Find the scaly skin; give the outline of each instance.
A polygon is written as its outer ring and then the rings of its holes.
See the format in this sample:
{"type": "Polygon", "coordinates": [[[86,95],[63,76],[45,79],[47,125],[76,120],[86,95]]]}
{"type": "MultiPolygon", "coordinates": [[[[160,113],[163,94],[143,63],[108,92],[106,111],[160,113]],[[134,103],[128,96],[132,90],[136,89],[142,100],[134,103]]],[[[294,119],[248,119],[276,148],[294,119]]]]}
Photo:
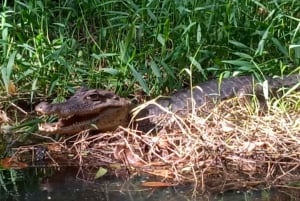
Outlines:
{"type": "MultiPolygon", "coordinates": [[[[162,115],[170,112],[181,115],[186,114],[191,111],[192,107],[199,107],[209,102],[216,103],[222,100],[238,96],[252,95],[263,96],[263,89],[262,85],[258,83],[250,76],[242,76],[221,80],[223,81],[213,80],[202,83],[190,89],[183,89],[170,96],[164,97],[159,97],[142,105],[135,108],[130,112],[133,107],[130,101],[120,97],[111,92],[94,89],[89,90],[83,89],[79,90],[69,99],[64,103],[51,104],[43,102],[37,105],[35,109],[39,113],[47,115],[56,114],[61,118],[58,122],[52,124],[48,123],[40,124],[39,130],[51,133],[59,133],[72,134],[87,129],[95,129],[101,131],[109,131],[114,130],[119,126],[128,126],[130,119],[134,128],[146,132],[158,126],[162,115]]],[[[282,78],[267,78],[269,94],[276,94],[277,90],[283,87],[288,88],[298,85],[299,88],[300,75],[292,75],[282,78]]]]}

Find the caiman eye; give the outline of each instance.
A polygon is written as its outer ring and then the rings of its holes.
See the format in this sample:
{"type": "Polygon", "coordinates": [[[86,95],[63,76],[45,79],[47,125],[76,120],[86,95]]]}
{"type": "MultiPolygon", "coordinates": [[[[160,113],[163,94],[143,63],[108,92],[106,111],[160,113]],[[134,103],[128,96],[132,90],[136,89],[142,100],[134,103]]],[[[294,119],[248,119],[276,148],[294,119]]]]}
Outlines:
{"type": "Polygon", "coordinates": [[[116,96],[115,97],[114,95],[113,100],[120,100],[120,97],[116,96]]]}
{"type": "Polygon", "coordinates": [[[87,100],[95,101],[99,101],[100,100],[102,96],[99,94],[92,94],[86,97],[87,100]]]}

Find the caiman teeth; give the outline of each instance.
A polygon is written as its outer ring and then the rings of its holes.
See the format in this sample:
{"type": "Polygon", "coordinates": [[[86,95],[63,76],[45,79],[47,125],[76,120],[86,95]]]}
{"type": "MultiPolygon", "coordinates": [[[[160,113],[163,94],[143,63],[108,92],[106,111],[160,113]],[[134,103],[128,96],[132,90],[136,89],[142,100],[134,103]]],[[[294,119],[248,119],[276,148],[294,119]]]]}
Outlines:
{"type": "Polygon", "coordinates": [[[55,122],[57,123],[43,123],[38,125],[38,129],[41,131],[51,132],[55,132],[56,130],[60,128],[59,123],[60,122],[55,122]]]}
{"type": "Polygon", "coordinates": [[[40,131],[51,132],[53,132],[52,133],[65,128],[70,127],[75,127],[73,128],[80,127],[87,127],[95,122],[96,119],[98,118],[99,114],[95,113],[87,116],[75,115],[70,116],[63,118],[58,119],[58,121],[57,122],[49,123],[45,123],[39,124],[38,128],[39,128],[40,131]]]}

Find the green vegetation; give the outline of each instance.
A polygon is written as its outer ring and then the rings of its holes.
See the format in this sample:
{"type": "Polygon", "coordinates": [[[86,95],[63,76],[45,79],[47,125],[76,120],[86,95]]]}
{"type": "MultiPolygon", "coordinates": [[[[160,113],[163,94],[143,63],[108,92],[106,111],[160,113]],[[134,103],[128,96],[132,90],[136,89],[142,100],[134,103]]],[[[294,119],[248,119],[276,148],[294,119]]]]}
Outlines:
{"type": "MultiPolygon", "coordinates": [[[[167,94],[177,89],[214,78],[246,74],[251,74],[258,77],[287,74],[299,71],[300,57],[300,0],[271,1],[263,0],[147,0],[19,0],[3,0],[0,4],[0,65],[1,75],[0,79],[1,109],[7,110],[6,105],[12,105],[13,100],[24,101],[20,98],[26,97],[26,103],[36,103],[36,96],[64,98],[74,92],[75,87],[82,86],[112,90],[123,96],[130,96],[142,91],[152,97],[162,94],[167,94]]],[[[25,132],[30,133],[37,128],[37,119],[29,120],[25,117],[26,121],[14,123],[15,134],[22,133],[22,136],[5,138],[0,135],[0,158],[7,156],[7,145],[16,138],[25,139],[25,132]]],[[[11,177],[3,174],[0,170],[0,187],[5,188],[5,177],[13,181],[16,176],[11,172],[11,177]]],[[[286,147],[281,147],[284,141],[278,140],[278,153],[286,153],[286,147]]],[[[233,139],[232,134],[229,138],[225,135],[220,144],[231,143],[228,139],[233,139]]],[[[238,142],[244,135],[235,133],[237,147],[242,147],[238,142]]],[[[17,104],[12,107],[19,112],[22,108],[29,112],[32,108],[23,108],[17,104]]],[[[263,133],[257,139],[267,139],[271,137],[263,133]]],[[[212,142],[217,142],[213,135],[206,137],[212,142]]],[[[275,121],[274,125],[280,126],[281,122],[275,121]]],[[[250,133],[258,132],[256,126],[250,133]]],[[[282,137],[285,130],[278,134],[282,137]]],[[[274,102],[280,106],[284,103],[274,102]]],[[[267,147],[273,151],[275,147],[267,147]]],[[[233,149],[232,156],[237,151],[233,149]]],[[[14,114],[8,115],[13,119],[14,114]]],[[[245,142],[249,141],[246,135],[245,142]]],[[[236,119],[240,120],[241,114],[236,119]]],[[[298,124],[293,127],[298,128],[298,124]]],[[[187,151],[187,155],[192,155],[187,151]]]]}
{"type": "Polygon", "coordinates": [[[103,1],[99,0],[85,1],[73,1],[69,0],[51,1],[26,0],[22,1],[2,1],[0,36],[1,89],[10,95],[16,89],[18,93],[30,93],[33,99],[37,93],[48,96],[55,94],[61,97],[72,91],[74,86],[83,86],[111,89],[125,96],[132,94],[136,90],[141,89],[152,96],[162,93],[167,93],[183,86],[220,76],[229,76],[233,74],[253,74],[258,77],[265,75],[280,75],[295,70],[300,60],[300,36],[299,32],[300,2],[295,0],[281,1],[259,1],[251,0],[239,1],[233,0],[203,1],[189,0],[179,1],[163,0],[143,1],[120,0],[103,1]]]}

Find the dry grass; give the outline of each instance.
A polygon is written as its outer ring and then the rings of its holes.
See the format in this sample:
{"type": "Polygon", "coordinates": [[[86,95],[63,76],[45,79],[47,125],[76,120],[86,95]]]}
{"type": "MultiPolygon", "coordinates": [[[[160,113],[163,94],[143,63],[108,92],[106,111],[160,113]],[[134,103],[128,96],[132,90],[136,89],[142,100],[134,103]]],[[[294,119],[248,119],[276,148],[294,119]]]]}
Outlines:
{"type": "Polygon", "coordinates": [[[173,119],[172,123],[155,134],[144,134],[128,128],[120,128],[112,133],[102,133],[93,135],[83,132],[75,136],[48,145],[48,147],[60,147],[55,151],[48,148],[50,155],[59,152],[61,156],[64,153],[74,153],[73,158],[82,165],[89,166],[100,166],[114,164],[120,164],[132,172],[139,171],[160,176],[163,180],[173,184],[189,182],[194,182],[195,186],[203,191],[220,191],[232,189],[250,188],[260,186],[281,186],[300,179],[299,169],[300,151],[300,93],[286,96],[282,99],[270,101],[268,108],[262,115],[257,106],[245,104],[243,100],[236,98],[222,102],[208,114],[197,112],[199,115],[191,114],[183,118],[170,114],[169,119],[173,119]]]}

